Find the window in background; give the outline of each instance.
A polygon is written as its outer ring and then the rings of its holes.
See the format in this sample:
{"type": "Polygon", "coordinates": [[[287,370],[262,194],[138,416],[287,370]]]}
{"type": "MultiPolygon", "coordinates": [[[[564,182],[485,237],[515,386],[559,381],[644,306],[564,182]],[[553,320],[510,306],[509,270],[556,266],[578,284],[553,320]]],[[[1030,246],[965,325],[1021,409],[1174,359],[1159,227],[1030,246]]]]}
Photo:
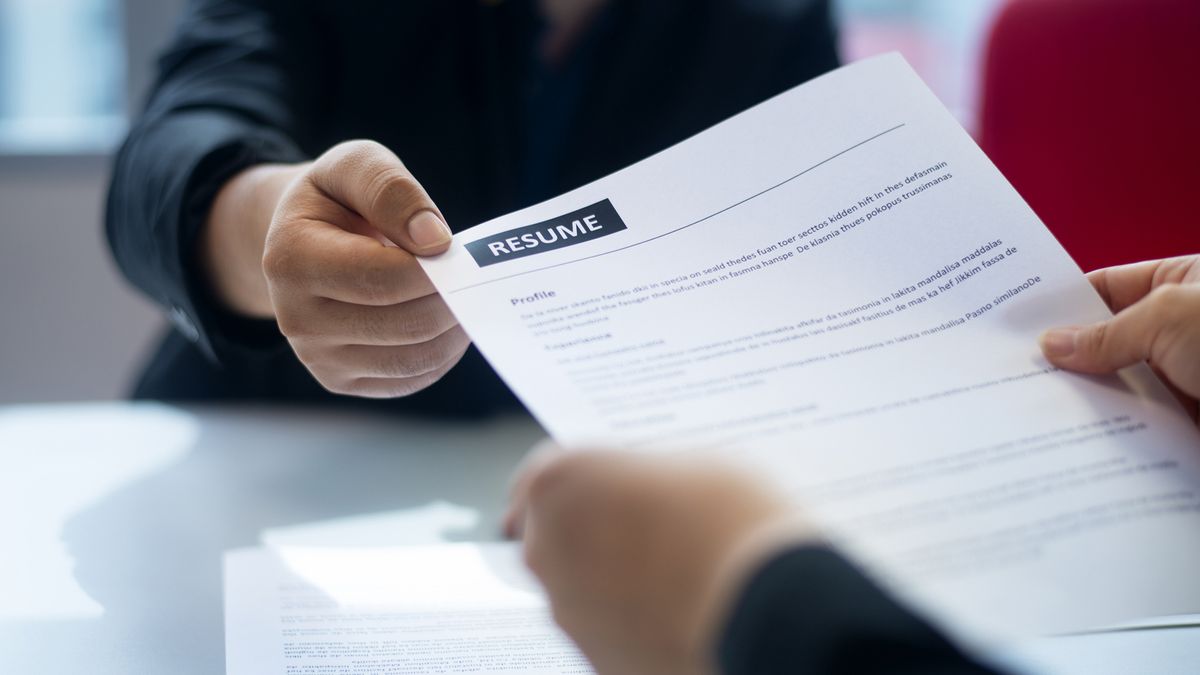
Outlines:
{"type": "Polygon", "coordinates": [[[121,37],[121,0],[0,0],[0,154],[106,153],[117,142],[125,127],[125,63],[121,37]]]}
{"type": "Polygon", "coordinates": [[[977,101],[983,49],[993,19],[1005,0],[836,0],[842,32],[842,53],[847,62],[884,52],[900,51],[968,131],[974,131],[977,117],[977,101]]]}

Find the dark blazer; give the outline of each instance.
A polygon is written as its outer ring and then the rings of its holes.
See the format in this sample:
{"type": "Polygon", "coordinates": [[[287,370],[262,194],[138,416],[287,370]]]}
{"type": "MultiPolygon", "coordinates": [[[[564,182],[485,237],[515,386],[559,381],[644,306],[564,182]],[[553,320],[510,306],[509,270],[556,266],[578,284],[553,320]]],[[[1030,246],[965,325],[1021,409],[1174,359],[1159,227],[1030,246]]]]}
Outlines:
{"type": "MultiPolygon", "coordinates": [[[[219,187],[241,169],[260,162],[301,162],[348,138],[373,138],[394,150],[428,190],[455,229],[463,229],[604,176],[837,65],[834,34],[826,0],[613,0],[596,22],[579,55],[559,73],[541,66],[533,51],[539,27],[535,0],[192,0],[159,66],[159,75],[147,105],[116,158],[107,210],[107,234],[117,261],[127,277],[166,310],[175,327],[151,361],[136,390],[137,396],[170,399],[245,399],[335,402],[300,365],[272,323],[241,320],[216,307],[195,269],[195,236],[219,187]]],[[[442,381],[419,395],[382,404],[392,409],[470,416],[519,405],[473,349],[442,381]]]]}

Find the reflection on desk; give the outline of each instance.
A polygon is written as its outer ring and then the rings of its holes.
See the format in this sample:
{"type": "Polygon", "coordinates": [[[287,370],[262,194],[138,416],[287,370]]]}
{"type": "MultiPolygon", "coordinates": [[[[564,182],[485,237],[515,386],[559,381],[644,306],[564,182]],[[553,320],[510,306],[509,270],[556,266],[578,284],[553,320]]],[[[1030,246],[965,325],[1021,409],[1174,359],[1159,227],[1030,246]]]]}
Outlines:
{"type": "MultiPolygon", "coordinates": [[[[496,540],[510,472],[543,432],[532,420],[517,417],[475,424],[429,422],[346,412],[293,409],[184,407],[120,403],[0,408],[0,581],[0,671],[16,673],[224,673],[221,555],[226,550],[264,544],[378,546],[457,540],[496,540]]],[[[1034,673],[1189,673],[1200,660],[1200,627],[1147,630],[1041,640],[1000,656],[1016,670],[1034,673]]]]}
{"type": "Polygon", "coordinates": [[[239,409],[122,404],[0,408],[0,537],[6,552],[0,559],[0,671],[15,673],[224,673],[221,555],[226,550],[266,543],[405,544],[452,540],[493,540],[499,538],[498,519],[505,503],[508,473],[543,432],[528,418],[502,419],[478,424],[426,422],[346,412],[252,408],[239,409]]]}

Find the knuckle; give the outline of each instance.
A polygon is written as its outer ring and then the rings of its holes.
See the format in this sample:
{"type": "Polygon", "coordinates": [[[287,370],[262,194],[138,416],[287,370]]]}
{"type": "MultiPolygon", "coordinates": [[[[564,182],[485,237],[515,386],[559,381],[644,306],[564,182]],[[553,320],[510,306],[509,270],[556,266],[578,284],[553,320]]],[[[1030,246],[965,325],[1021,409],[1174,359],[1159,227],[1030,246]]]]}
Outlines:
{"type": "Polygon", "coordinates": [[[435,368],[428,356],[418,351],[400,349],[386,352],[378,365],[380,373],[389,377],[408,378],[419,377],[428,373],[435,368]]]}
{"type": "Polygon", "coordinates": [[[261,261],[263,274],[270,282],[288,287],[304,284],[309,278],[309,270],[321,267],[327,256],[314,242],[310,231],[300,223],[285,223],[278,226],[273,226],[265,244],[261,261]]]}
{"type": "Polygon", "coordinates": [[[382,145],[374,141],[363,139],[354,139],[339,143],[322,155],[317,163],[326,168],[336,168],[348,165],[360,165],[370,160],[386,150],[382,145]]]}
{"type": "Polygon", "coordinates": [[[1094,325],[1090,329],[1083,331],[1078,339],[1077,349],[1085,353],[1097,353],[1104,352],[1108,347],[1112,340],[1112,335],[1111,324],[1108,320],[1104,322],[1094,325]]]}
{"type": "Polygon", "coordinates": [[[380,167],[372,179],[372,185],[375,193],[382,195],[404,197],[409,196],[420,191],[420,185],[414,176],[402,165],[398,163],[391,163],[380,167]]]}
{"type": "Polygon", "coordinates": [[[276,324],[281,334],[288,338],[294,339],[306,337],[311,334],[310,323],[301,315],[288,311],[282,311],[277,307],[276,314],[276,324]]]}
{"type": "Polygon", "coordinates": [[[354,378],[344,381],[335,380],[323,384],[329,391],[338,394],[363,398],[380,399],[398,398],[414,393],[401,381],[383,380],[363,377],[365,378],[354,378]]]}
{"type": "Polygon", "coordinates": [[[284,296],[274,303],[277,329],[290,340],[294,351],[307,363],[325,361],[329,356],[327,350],[331,344],[336,344],[341,336],[340,324],[335,321],[330,321],[321,304],[310,304],[309,299],[299,300],[291,296],[284,296]]]}
{"type": "Polygon", "coordinates": [[[438,366],[439,369],[448,369],[458,362],[466,352],[469,344],[465,336],[460,339],[457,335],[451,335],[439,340],[444,343],[439,353],[438,366]]]}
{"type": "Polygon", "coordinates": [[[272,238],[264,248],[262,263],[263,272],[267,279],[276,282],[286,282],[294,279],[298,267],[295,263],[295,254],[288,245],[286,241],[281,241],[277,238],[272,238]]]}
{"type": "Polygon", "coordinates": [[[385,321],[381,320],[374,312],[364,311],[354,315],[353,319],[347,318],[346,338],[348,342],[357,340],[366,344],[379,345],[387,344],[390,340],[389,331],[385,321]]]}
{"type": "Polygon", "coordinates": [[[441,376],[441,372],[432,372],[421,375],[410,377],[405,377],[388,380],[385,385],[387,397],[406,397],[417,393],[427,388],[436,382],[441,376]]]}
{"type": "Polygon", "coordinates": [[[354,289],[354,295],[361,297],[364,303],[378,306],[395,304],[403,299],[404,287],[402,271],[386,261],[363,262],[341,268],[339,274],[341,280],[354,289]]]}
{"type": "Polygon", "coordinates": [[[410,396],[419,392],[431,385],[433,381],[417,378],[411,379],[402,379],[391,382],[386,386],[384,396],[391,398],[397,398],[410,396]]]}
{"type": "Polygon", "coordinates": [[[424,192],[417,180],[401,165],[389,164],[379,168],[371,179],[366,188],[370,201],[370,211],[374,214],[392,212],[411,206],[422,198],[424,192]]]}
{"type": "Polygon", "coordinates": [[[439,365],[425,374],[415,379],[419,382],[419,389],[424,389],[438,382],[454,365],[455,361],[449,361],[439,365]]]}
{"type": "Polygon", "coordinates": [[[402,318],[399,327],[403,337],[411,342],[418,343],[430,342],[442,334],[440,323],[437,317],[432,312],[425,310],[407,312],[402,318]]]}
{"type": "Polygon", "coordinates": [[[354,395],[358,393],[358,389],[355,381],[344,378],[334,377],[314,371],[311,371],[314,377],[322,387],[331,393],[339,395],[354,395]]]}
{"type": "Polygon", "coordinates": [[[363,301],[373,305],[385,305],[390,304],[399,298],[401,290],[394,276],[387,270],[375,267],[364,267],[355,271],[352,283],[356,290],[356,294],[362,297],[363,301]]]}
{"type": "Polygon", "coordinates": [[[443,369],[451,358],[451,354],[440,346],[431,344],[428,348],[420,349],[417,356],[412,362],[413,377],[422,377],[433,374],[443,369]]]}
{"type": "Polygon", "coordinates": [[[1153,291],[1150,296],[1151,306],[1155,314],[1164,322],[1173,323],[1181,322],[1195,309],[1189,307],[1192,303],[1192,292],[1183,286],[1174,283],[1161,285],[1153,291]]]}

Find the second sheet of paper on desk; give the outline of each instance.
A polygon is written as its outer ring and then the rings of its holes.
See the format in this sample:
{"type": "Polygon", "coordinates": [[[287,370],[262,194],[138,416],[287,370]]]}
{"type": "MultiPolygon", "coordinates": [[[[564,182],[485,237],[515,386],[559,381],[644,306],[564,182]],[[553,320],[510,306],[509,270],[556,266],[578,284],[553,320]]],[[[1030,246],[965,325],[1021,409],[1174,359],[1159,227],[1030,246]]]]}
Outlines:
{"type": "Polygon", "coordinates": [[[771,475],[813,512],[837,543],[910,600],[965,634],[986,635],[1079,630],[1134,618],[1200,610],[1200,476],[1198,435],[1145,367],[1108,379],[1056,372],[1041,358],[1035,339],[1046,327],[1100,321],[1110,313],[1059,244],[901,58],[889,55],[850,66],[782,95],[647,160],[561,197],[460,233],[448,254],[424,262],[426,270],[489,361],[558,441],[654,448],[715,445],[771,475]]]}
{"type": "Polygon", "coordinates": [[[231,551],[225,557],[226,664],[228,675],[274,673],[358,675],[369,673],[511,673],[515,675],[579,675],[593,672],[577,649],[553,622],[537,584],[522,563],[519,550],[509,543],[365,548],[276,547],[231,551]]]}

